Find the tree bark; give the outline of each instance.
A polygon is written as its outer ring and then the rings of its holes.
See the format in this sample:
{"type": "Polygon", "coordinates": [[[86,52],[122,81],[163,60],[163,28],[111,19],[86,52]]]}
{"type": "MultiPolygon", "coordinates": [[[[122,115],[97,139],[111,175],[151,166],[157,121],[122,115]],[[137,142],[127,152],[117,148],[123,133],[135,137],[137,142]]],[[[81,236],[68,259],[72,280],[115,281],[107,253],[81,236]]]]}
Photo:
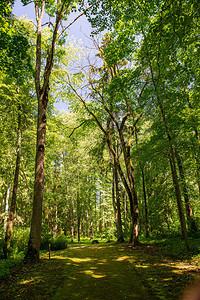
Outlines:
{"type": "Polygon", "coordinates": [[[116,222],[117,232],[117,236],[118,242],[124,242],[123,232],[122,228],[121,211],[120,197],[119,192],[119,183],[117,169],[116,165],[114,162],[113,171],[113,183],[114,187],[113,200],[113,205],[115,213],[116,222]],[[115,201],[116,198],[116,203],[115,201]]]}
{"type": "MultiPolygon", "coordinates": [[[[160,94],[158,88],[160,76],[160,69],[158,61],[159,73],[159,77],[157,81],[158,82],[155,82],[153,69],[152,64],[149,53],[149,51],[147,48],[147,53],[149,64],[151,75],[152,82],[154,87],[156,97],[158,106],[160,110],[165,130],[169,143],[169,159],[171,168],[172,178],[174,186],[175,191],[178,210],[181,227],[182,234],[184,238],[186,248],[189,249],[189,247],[187,231],[184,212],[183,207],[179,183],[176,166],[174,149],[173,146],[171,134],[170,129],[168,125],[165,113],[163,103],[161,98],[160,100],[160,94]]],[[[159,60],[159,55],[158,58],[159,60]]]]}
{"type": "Polygon", "coordinates": [[[57,195],[57,185],[58,175],[57,164],[57,160],[56,158],[55,173],[55,191],[54,189],[55,193],[54,192],[55,196],[55,221],[53,231],[53,237],[57,237],[58,221],[58,210],[57,195]]]}
{"type": "MultiPolygon", "coordinates": [[[[42,0],[41,3],[40,14],[39,11],[38,1],[34,1],[35,5],[35,9],[37,24],[37,31],[36,54],[36,67],[35,84],[38,103],[38,112],[37,135],[36,152],[35,169],[35,173],[34,194],[32,215],[30,236],[29,238],[28,249],[24,260],[25,262],[29,261],[34,262],[39,260],[40,242],[41,236],[42,214],[42,207],[44,188],[44,172],[45,150],[46,124],[46,113],[48,101],[49,91],[49,81],[53,65],[53,61],[58,30],[59,25],[62,18],[65,3],[62,3],[60,7],[60,11],[57,11],[55,24],[53,28],[53,32],[50,51],[48,51],[46,60],[46,64],[43,77],[43,84],[41,85],[42,48],[42,22],[45,10],[45,0],[42,0]]],[[[66,4],[69,5],[70,1],[66,4]]]]}
{"type": "Polygon", "coordinates": [[[80,234],[81,218],[80,205],[80,201],[79,186],[79,175],[77,175],[77,181],[78,185],[77,183],[78,188],[77,193],[77,234],[78,242],[80,242],[80,234]]]}
{"type": "Polygon", "coordinates": [[[188,226],[189,227],[191,231],[197,232],[197,228],[193,213],[192,208],[190,202],[186,184],[184,172],[182,164],[181,158],[177,150],[176,149],[175,154],[179,170],[180,178],[181,180],[181,184],[183,192],[185,203],[186,214],[187,218],[188,226]]]}
{"type": "MultiPolygon", "coordinates": [[[[200,158],[199,160],[200,154],[200,137],[199,132],[196,126],[193,126],[193,131],[194,129],[195,136],[197,140],[198,146],[198,151],[196,157],[195,156],[197,166],[196,173],[197,182],[199,195],[199,200],[200,198],[200,158]]],[[[189,93],[187,96],[188,105],[191,110],[193,109],[192,105],[189,98],[189,93]]],[[[198,122],[198,120],[196,118],[192,117],[192,121],[197,124],[198,122]]]]}
{"type": "Polygon", "coordinates": [[[102,197],[102,192],[100,189],[99,200],[99,232],[102,233],[103,229],[103,224],[102,217],[103,219],[102,206],[102,200],[103,202],[102,197]]]}
{"type": "Polygon", "coordinates": [[[123,129],[122,125],[119,131],[119,134],[122,147],[127,174],[129,182],[131,197],[129,200],[130,202],[130,208],[132,223],[131,236],[130,241],[133,245],[137,246],[139,243],[139,214],[138,203],[137,194],[135,188],[134,168],[131,157],[130,153],[130,149],[137,122],[139,121],[142,115],[142,112],[140,115],[134,123],[132,130],[131,135],[128,140],[127,147],[125,144],[123,133],[123,129]]]}
{"type": "MultiPolygon", "coordinates": [[[[89,234],[90,240],[93,240],[94,238],[94,230],[93,217],[93,213],[92,198],[91,191],[90,189],[89,196],[89,208],[90,214],[89,212],[90,227],[89,234]]],[[[90,186],[91,184],[91,177],[89,180],[90,186]]]]}
{"type": "Polygon", "coordinates": [[[11,185],[11,181],[12,171],[11,173],[12,169],[12,165],[11,164],[10,170],[11,168],[9,177],[8,182],[8,186],[5,199],[5,204],[4,219],[4,235],[6,235],[6,230],[7,222],[9,207],[9,200],[11,185]]]}
{"type": "Polygon", "coordinates": [[[173,182],[175,190],[176,197],[178,210],[179,214],[179,217],[181,225],[182,236],[184,237],[186,248],[189,249],[189,246],[187,232],[185,219],[183,207],[179,185],[177,173],[175,165],[174,157],[171,156],[171,152],[169,155],[169,159],[171,168],[173,182]]]}
{"type": "Polygon", "coordinates": [[[158,97],[158,101],[162,116],[166,132],[169,142],[170,151],[169,158],[171,169],[173,182],[176,196],[177,204],[181,226],[182,236],[184,237],[186,248],[189,249],[189,247],[187,231],[186,225],[185,218],[182,201],[181,196],[180,188],[179,183],[176,166],[175,157],[172,141],[172,140],[168,126],[164,111],[163,107],[158,97]]]}
{"type": "MultiPolygon", "coordinates": [[[[112,154],[118,171],[122,181],[127,193],[130,205],[131,220],[132,222],[131,235],[130,242],[136,245],[138,244],[138,208],[136,204],[137,204],[137,198],[136,193],[134,193],[134,180],[132,181],[132,185],[130,188],[129,186],[122,170],[121,167],[118,157],[111,143],[109,130],[107,136],[107,143],[110,150],[112,154]],[[134,207],[134,203],[133,198],[135,201],[135,205],[134,207]],[[136,197],[135,199],[134,199],[135,195],[136,197]]],[[[127,172],[129,172],[129,167],[127,166],[127,162],[128,160],[126,156],[126,151],[124,151],[125,161],[127,172]]],[[[129,183],[131,178],[132,180],[132,175],[130,175],[129,178],[129,183]]]]}
{"type": "Polygon", "coordinates": [[[146,191],[145,182],[145,178],[143,169],[141,169],[142,175],[143,190],[143,194],[145,207],[145,225],[146,233],[146,237],[149,237],[149,229],[148,214],[147,200],[146,191]]]}
{"type": "Polygon", "coordinates": [[[25,260],[35,261],[39,260],[40,242],[41,235],[42,215],[42,207],[44,188],[44,173],[45,151],[45,147],[46,125],[46,110],[48,99],[48,89],[43,98],[41,96],[38,100],[38,115],[37,138],[36,154],[35,167],[35,175],[34,194],[33,209],[32,214],[31,229],[29,241],[27,254],[26,255],[25,260]]]}
{"type": "Polygon", "coordinates": [[[15,169],[14,182],[12,196],[11,204],[10,209],[9,217],[6,230],[5,240],[4,257],[6,258],[8,257],[8,253],[10,246],[12,235],[14,219],[16,206],[17,196],[18,184],[19,172],[20,168],[21,150],[21,105],[19,105],[18,108],[18,125],[17,144],[17,152],[16,165],[15,169]]]}

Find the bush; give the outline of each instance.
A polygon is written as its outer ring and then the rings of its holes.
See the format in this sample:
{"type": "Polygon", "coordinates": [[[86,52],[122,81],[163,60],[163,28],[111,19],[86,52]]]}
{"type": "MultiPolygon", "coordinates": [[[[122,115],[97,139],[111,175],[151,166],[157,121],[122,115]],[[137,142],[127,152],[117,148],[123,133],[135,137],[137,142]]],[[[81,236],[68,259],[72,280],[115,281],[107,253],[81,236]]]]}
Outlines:
{"type": "Polygon", "coordinates": [[[51,248],[53,250],[59,250],[66,249],[67,247],[67,240],[66,236],[62,235],[60,236],[59,236],[55,238],[54,237],[52,241],[51,248]]]}
{"type": "Polygon", "coordinates": [[[14,257],[19,253],[23,252],[24,253],[25,253],[28,245],[30,229],[28,228],[24,229],[20,228],[14,228],[13,233],[12,239],[11,241],[11,245],[10,254],[14,257]]]}
{"type": "MultiPolygon", "coordinates": [[[[29,229],[16,228],[14,227],[12,235],[11,243],[8,255],[9,255],[10,258],[16,258],[18,255],[19,254],[23,253],[24,254],[27,248],[29,236],[29,229]]],[[[5,243],[5,241],[2,234],[0,241],[0,257],[3,257],[3,250],[5,243]]]]}
{"type": "Polygon", "coordinates": [[[52,244],[53,240],[53,238],[51,234],[42,234],[41,239],[41,244],[40,249],[43,250],[48,250],[49,248],[49,244],[52,244]]]}
{"type": "Polygon", "coordinates": [[[0,239],[0,258],[3,258],[3,248],[4,250],[5,241],[2,236],[0,239]]]}
{"type": "Polygon", "coordinates": [[[41,245],[40,249],[43,250],[48,250],[49,248],[49,243],[51,246],[51,250],[61,250],[67,248],[67,237],[65,235],[61,235],[56,237],[53,237],[49,234],[43,234],[41,238],[41,245]]]}

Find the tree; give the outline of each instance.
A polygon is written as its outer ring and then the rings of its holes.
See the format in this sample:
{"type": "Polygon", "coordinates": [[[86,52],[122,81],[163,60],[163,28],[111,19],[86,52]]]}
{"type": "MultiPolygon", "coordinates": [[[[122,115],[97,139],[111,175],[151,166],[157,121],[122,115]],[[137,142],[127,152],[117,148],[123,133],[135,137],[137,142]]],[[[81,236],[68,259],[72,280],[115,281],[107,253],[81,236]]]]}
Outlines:
{"type": "MultiPolygon", "coordinates": [[[[73,5],[73,1],[61,1],[53,2],[53,4],[49,3],[44,0],[41,3],[36,0],[34,1],[37,26],[36,58],[35,73],[35,85],[38,103],[38,114],[37,137],[36,149],[35,172],[34,197],[33,204],[33,209],[30,236],[27,253],[25,259],[27,261],[35,261],[39,259],[40,242],[42,218],[42,205],[44,189],[44,172],[45,150],[46,124],[47,118],[46,114],[49,96],[50,80],[51,73],[52,71],[56,44],[58,40],[58,32],[61,22],[70,11],[73,5]],[[43,65],[42,64],[42,23],[45,11],[45,5],[46,7],[46,12],[51,16],[55,16],[55,21],[52,32],[51,39],[47,47],[46,58],[44,68],[43,79],[41,73],[43,65]]],[[[26,0],[22,2],[26,5],[26,0]]]]}
{"type": "Polygon", "coordinates": [[[5,241],[4,257],[7,258],[8,252],[10,245],[12,234],[15,211],[17,197],[18,183],[19,172],[20,168],[21,148],[22,112],[22,107],[24,106],[22,102],[23,97],[20,93],[20,89],[24,87],[26,79],[32,79],[31,52],[29,49],[30,45],[29,41],[32,37],[32,31],[31,33],[32,24],[25,19],[13,21],[12,30],[12,35],[7,39],[7,43],[8,49],[5,48],[2,57],[1,56],[3,66],[11,80],[12,80],[16,90],[13,94],[12,104],[17,115],[17,156],[16,161],[14,181],[13,188],[11,205],[10,210],[8,221],[6,226],[5,241]]]}

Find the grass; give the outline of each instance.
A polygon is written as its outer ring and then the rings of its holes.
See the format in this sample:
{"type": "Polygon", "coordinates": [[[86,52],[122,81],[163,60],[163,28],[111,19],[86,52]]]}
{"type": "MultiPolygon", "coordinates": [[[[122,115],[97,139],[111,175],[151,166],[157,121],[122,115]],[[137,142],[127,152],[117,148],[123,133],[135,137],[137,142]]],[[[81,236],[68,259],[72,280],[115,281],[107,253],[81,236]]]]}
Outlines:
{"type": "MultiPolygon", "coordinates": [[[[199,269],[200,265],[200,235],[196,234],[189,237],[190,250],[188,252],[185,247],[184,241],[181,236],[174,236],[162,237],[164,236],[146,238],[141,236],[140,241],[142,245],[141,250],[144,247],[149,253],[153,255],[155,253],[163,258],[168,257],[172,258],[173,260],[184,261],[189,263],[198,269],[199,269]]],[[[0,280],[9,277],[10,270],[11,270],[22,262],[24,254],[24,252],[16,253],[16,251],[12,251],[12,255],[8,260],[0,259],[0,280]]],[[[83,238],[79,244],[77,240],[75,240],[72,242],[68,239],[67,241],[68,245],[80,246],[91,245],[91,241],[87,238],[83,238]]],[[[101,245],[106,243],[109,240],[105,239],[98,239],[101,245]]],[[[47,250],[42,250],[41,255],[47,254],[47,250]]],[[[66,245],[66,238],[63,244],[63,240],[61,240],[61,246],[62,244],[66,245]]]]}
{"type": "Polygon", "coordinates": [[[5,259],[1,259],[0,262],[0,280],[1,280],[8,276],[10,272],[14,267],[22,263],[23,258],[20,254],[18,257],[5,259]]]}
{"type": "Polygon", "coordinates": [[[189,244],[190,248],[189,251],[186,249],[184,240],[180,235],[164,237],[160,236],[161,237],[155,237],[145,238],[143,237],[139,240],[144,244],[152,246],[157,253],[163,256],[170,257],[175,259],[184,260],[189,260],[195,263],[198,263],[200,259],[200,234],[195,234],[190,236],[189,235],[188,241],[189,239],[189,244]]]}
{"type": "Polygon", "coordinates": [[[178,260],[162,257],[160,252],[155,251],[157,240],[154,240],[153,247],[149,244],[142,245],[138,247],[133,247],[127,244],[122,244],[101,242],[97,245],[92,245],[91,242],[83,243],[73,242],[67,249],[56,251],[52,251],[50,261],[47,252],[41,255],[41,260],[38,264],[32,265],[20,265],[15,267],[5,279],[0,282],[0,298],[3,299],[51,299],[105,299],[153,299],[166,300],[177,299],[186,285],[194,280],[197,268],[185,262],[183,263],[178,260]]]}

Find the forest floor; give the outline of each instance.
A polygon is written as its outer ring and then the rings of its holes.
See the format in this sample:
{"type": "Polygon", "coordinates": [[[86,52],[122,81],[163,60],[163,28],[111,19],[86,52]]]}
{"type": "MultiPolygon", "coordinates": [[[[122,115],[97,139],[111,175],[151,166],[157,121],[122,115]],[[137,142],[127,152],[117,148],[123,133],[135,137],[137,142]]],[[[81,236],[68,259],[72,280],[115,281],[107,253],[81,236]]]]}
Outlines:
{"type": "Polygon", "coordinates": [[[136,299],[140,300],[173,299],[178,299],[188,284],[200,278],[198,267],[188,262],[183,262],[164,257],[149,246],[142,246],[135,248],[125,244],[114,244],[87,245],[86,244],[70,245],[66,250],[55,251],[51,253],[51,259],[48,259],[48,253],[42,255],[40,262],[34,265],[23,264],[15,267],[4,280],[0,281],[0,299],[46,299],[44,300],[53,299],[57,300],[61,299],[87,299],[91,300],[102,299],[136,299]]]}

